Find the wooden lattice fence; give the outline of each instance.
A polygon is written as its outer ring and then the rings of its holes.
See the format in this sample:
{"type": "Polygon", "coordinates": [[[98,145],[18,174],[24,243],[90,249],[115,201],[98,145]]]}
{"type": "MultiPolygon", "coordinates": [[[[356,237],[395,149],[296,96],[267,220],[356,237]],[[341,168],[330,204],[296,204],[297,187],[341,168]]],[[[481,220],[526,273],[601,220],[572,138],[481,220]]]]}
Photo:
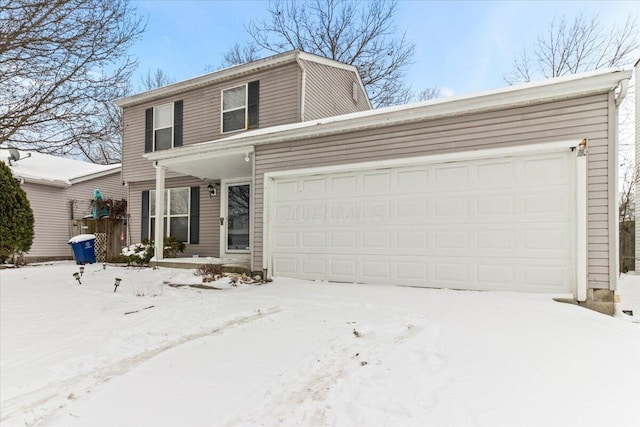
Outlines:
{"type": "Polygon", "coordinates": [[[94,219],[86,218],[77,220],[70,220],[69,227],[70,237],[80,234],[92,234],[96,235],[95,247],[96,259],[99,262],[117,262],[122,249],[126,244],[126,225],[124,219],[116,219],[108,218],[94,219]]]}

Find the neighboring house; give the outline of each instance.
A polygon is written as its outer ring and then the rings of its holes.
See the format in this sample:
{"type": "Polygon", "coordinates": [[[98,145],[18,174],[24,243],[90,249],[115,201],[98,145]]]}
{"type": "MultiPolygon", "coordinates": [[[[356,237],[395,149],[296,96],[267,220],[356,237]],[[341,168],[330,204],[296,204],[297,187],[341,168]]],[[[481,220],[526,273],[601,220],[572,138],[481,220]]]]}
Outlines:
{"type": "Polygon", "coordinates": [[[73,254],[68,243],[70,236],[70,220],[79,219],[91,214],[91,203],[94,189],[99,189],[104,198],[125,199],[126,191],[122,185],[120,164],[108,165],[101,165],[34,152],[19,151],[19,160],[10,160],[9,149],[0,148],[0,160],[8,164],[15,177],[20,180],[22,189],[26,192],[29,202],[34,214],[34,239],[30,251],[23,256],[26,262],[50,260],[72,259],[73,254]]]}
{"type": "Polygon", "coordinates": [[[178,235],[188,244],[187,255],[248,259],[252,270],[269,275],[340,281],[466,289],[524,291],[572,294],[579,300],[610,298],[617,279],[617,107],[625,91],[615,91],[631,77],[628,71],[608,70],[548,80],[474,94],[368,111],[355,68],[294,51],[221,71],[119,100],[124,120],[123,176],[128,182],[132,233],[157,236],[178,235]],[[251,84],[258,80],[257,126],[253,127],[251,84]],[[155,214],[166,202],[170,208],[162,228],[155,229],[155,214]]]}

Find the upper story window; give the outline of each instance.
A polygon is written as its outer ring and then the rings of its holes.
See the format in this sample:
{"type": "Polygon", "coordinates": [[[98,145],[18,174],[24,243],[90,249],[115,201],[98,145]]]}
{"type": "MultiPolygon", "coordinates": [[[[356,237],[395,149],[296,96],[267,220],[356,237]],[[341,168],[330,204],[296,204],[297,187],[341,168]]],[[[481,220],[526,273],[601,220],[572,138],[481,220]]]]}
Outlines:
{"type": "Polygon", "coordinates": [[[183,100],[165,104],[146,109],[145,136],[145,152],[161,150],[182,146],[182,122],[183,100]]]}
{"type": "Polygon", "coordinates": [[[222,133],[232,132],[234,131],[250,129],[259,127],[258,126],[259,81],[255,81],[247,84],[228,89],[222,90],[222,106],[221,110],[222,122],[222,133]]]}
{"type": "Polygon", "coordinates": [[[154,151],[171,148],[173,147],[173,103],[160,106],[154,107],[153,114],[153,129],[154,151]]]}

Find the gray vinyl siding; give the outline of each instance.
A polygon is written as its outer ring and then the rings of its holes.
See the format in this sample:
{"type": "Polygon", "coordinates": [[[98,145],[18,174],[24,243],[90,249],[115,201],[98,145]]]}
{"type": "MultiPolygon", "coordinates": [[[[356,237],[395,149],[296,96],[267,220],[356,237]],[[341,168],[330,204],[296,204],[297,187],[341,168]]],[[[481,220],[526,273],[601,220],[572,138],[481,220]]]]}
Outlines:
{"type": "Polygon", "coordinates": [[[609,211],[610,201],[609,172],[609,115],[611,106],[607,92],[599,95],[496,111],[463,115],[379,128],[290,142],[257,146],[255,153],[255,217],[252,266],[254,270],[262,270],[264,174],[268,172],[399,158],[486,148],[505,147],[556,141],[589,139],[588,178],[588,286],[595,288],[609,288],[610,266],[609,211]]]}
{"type": "Polygon", "coordinates": [[[126,199],[126,189],[122,184],[120,169],[116,173],[89,180],[76,183],[66,190],[66,197],[67,201],[75,200],[73,207],[73,219],[80,219],[86,215],[92,214],[90,204],[93,197],[93,193],[94,189],[99,189],[104,199],[112,199],[117,200],[122,199],[126,199]]]}
{"type": "Polygon", "coordinates": [[[359,83],[358,76],[355,72],[314,62],[300,60],[306,73],[305,82],[304,111],[304,121],[346,114],[370,109],[366,96],[359,83]],[[357,82],[357,101],[353,100],[353,82],[357,82]]]}
{"type": "Polygon", "coordinates": [[[66,189],[62,188],[29,183],[25,183],[21,186],[27,194],[34,216],[34,239],[30,251],[24,256],[28,258],[54,258],[58,257],[67,258],[72,258],[72,253],[68,244],[69,236],[69,208],[66,196],[66,189]]]}
{"type": "MultiPolygon", "coordinates": [[[[220,252],[219,240],[220,236],[220,192],[210,199],[207,187],[208,183],[196,178],[185,177],[166,179],[164,188],[174,188],[200,186],[199,244],[187,244],[184,253],[178,256],[191,257],[195,252],[201,257],[218,257],[220,252]]],[[[132,183],[129,187],[129,198],[128,209],[130,217],[129,226],[131,243],[141,242],[141,228],[142,190],[155,190],[155,180],[132,183]]]]}
{"type": "Polygon", "coordinates": [[[89,204],[93,196],[93,189],[99,188],[104,197],[121,199],[125,197],[125,189],[121,186],[120,171],[115,173],[75,184],[67,188],[63,188],[26,182],[22,186],[26,193],[34,214],[34,240],[30,251],[24,256],[28,259],[39,258],[72,258],[73,254],[67,242],[71,236],[69,230],[69,221],[71,217],[71,201],[77,201],[74,205],[74,216],[78,218],[90,213],[89,204]]]}
{"type": "MultiPolygon", "coordinates": [[[[300,70],[297,64],[293,62],[267,70],[222,81],[203,87],[199,87],[183,93],[162,99],[127,107],[123,111],[123,179],[130,182],[155,179],[155,172],[151,163],[143,158],[145,131],[145,109],[183,99],[183,145],[187,145],[219,139],[230,134],[221,134],[221,90],[230,88],[256,80],[260,80],[259,107],[259,127],[263,128],[300,121],[300,70]]],[[[167,178],[179,176],[168,171],[167,178]]]]}

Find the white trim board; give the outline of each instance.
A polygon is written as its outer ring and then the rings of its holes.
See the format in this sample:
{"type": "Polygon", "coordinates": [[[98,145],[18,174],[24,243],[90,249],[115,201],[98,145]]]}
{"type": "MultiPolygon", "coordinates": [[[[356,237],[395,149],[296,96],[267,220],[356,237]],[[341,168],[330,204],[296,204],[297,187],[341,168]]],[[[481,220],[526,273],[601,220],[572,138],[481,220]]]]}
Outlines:
{"type": "Polygon", "coordinates": [[[265,173],[265,183],[268,178],[294,177],[299,175],[322,174],[335,172],[352,171],[381,168],[408,166],[423,164],[444,163],[449,162],[501,157],[508,157],[548,152],[559,151],[566,149],[571,150],[578,146],[581,140],[563,141],[524,145],[502,148],[494,148],[473,150],[395,159],[354,163],[346,165],[337,165],[307,168],[265,173]]]}

